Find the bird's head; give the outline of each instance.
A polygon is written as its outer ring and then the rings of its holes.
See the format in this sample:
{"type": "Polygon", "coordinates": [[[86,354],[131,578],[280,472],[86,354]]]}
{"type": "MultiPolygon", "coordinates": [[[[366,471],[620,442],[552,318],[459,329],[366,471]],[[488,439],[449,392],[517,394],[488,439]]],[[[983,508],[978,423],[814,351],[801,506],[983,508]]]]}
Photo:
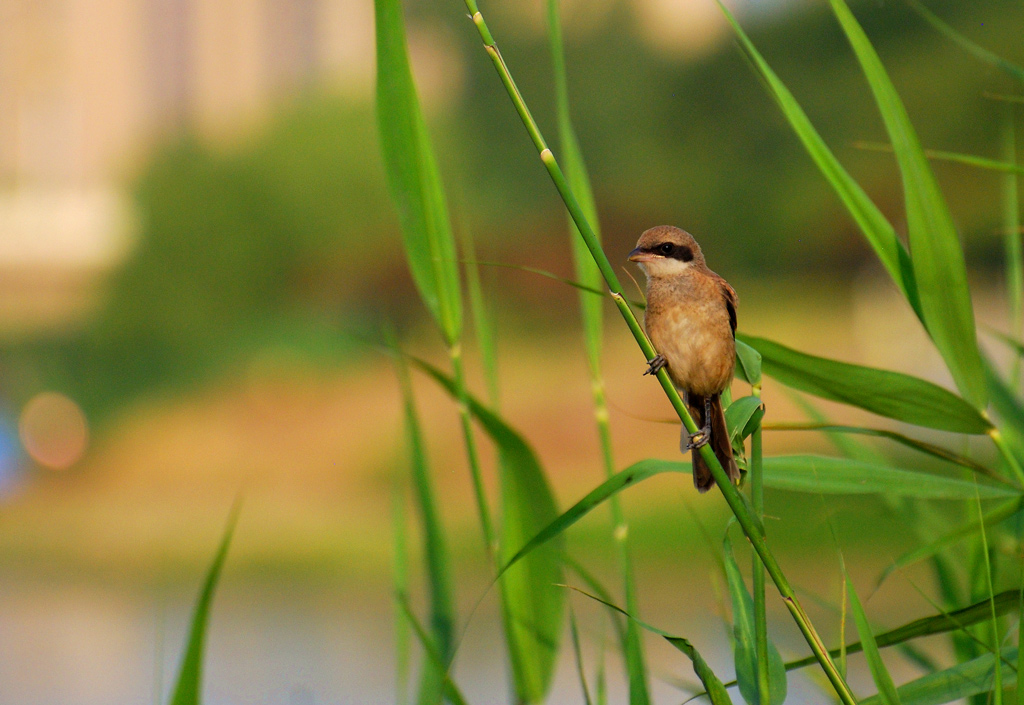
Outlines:
{"type": "Polygon", "coordinates": [[[647,230],[640,236],[636,248],[629,253],[628,260],[639,264],[649,278],[658,277],[670,277],[682,274],[694,266],[704,264],[704,257],[698,244],[688,232],[672,226],[658,226],[647,230]]]}

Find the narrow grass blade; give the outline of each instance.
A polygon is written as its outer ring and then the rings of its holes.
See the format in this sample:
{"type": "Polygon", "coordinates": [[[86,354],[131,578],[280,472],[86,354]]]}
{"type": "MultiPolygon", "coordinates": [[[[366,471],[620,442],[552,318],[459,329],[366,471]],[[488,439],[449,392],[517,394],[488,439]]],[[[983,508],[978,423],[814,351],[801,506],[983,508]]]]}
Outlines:
{"type": "Polygon", "coordinates": [[[987,408],[988,396],[976,336],[976,329],[962,248],[951,214],[901,100],[890,80],[880,59],[844,0],[830,0],[832,8],[850,43],[873,93],[894,150],[903,183],[911,260],[925,326],[948,367],[961,394],[978,409],[987,408]]]}
{"type": "MultiPolygon", "coordinates": [[[[910,640],[932,635],[961,631],[968,627],[990,619],[993,601],[997,616],[1002,615],[1018,609],[1016,590],[1008,590],[995,596],[992,602],[988,598],[961,609],[915,620],[907,624],[876,636],[875,641],[879,648],[903,644],[910,640]]],[[[786,663],[785,670],[792,670],[815,664],[817,660],[812,656],[786,663]]],[[[863,643],[859,641],[845,646],[847,653],[856,653],[864,650],[863,643]]],[[[829,653],[836,657],[841,653],[841,649],[834,649],[829,653]]]]}
{"type": "Polygon", "coordinates": [[[565,586],[583,595],[604,605],[610,609],[626,617],[629,621],[650,632],[666,639],[670,644],[689,657],[693,663],[695,672],[704,685],[713,705],[733,705],[723,684],[688,640],[682,637],[676,636],[647,623],[603,597],[597,596],[571,586],[565,586]]]}
{"type": "Polygon", "coordinates": [[[178,677],[170,701],[170,705],[199,705],[202,701],[202,673],[205,641],[208,629],[209,615],[215,591],[222,571],[241,510],[241,501],[237,500],[232,508],[218,549],[205,577],[204,583],[194,607],[189,634],[178,677]]]}
{"type": "MultiPolygon", "coordinates": [[[[555,500],[535,454],[523,438],[497,415],[470,396],[465,399],[470,412],[497,447],[499,455],[502,517],[500,559],[506,567],[501,573],[503,612],[517,695],[528,702],[540,702],[550,686],[561,633],[565,598],[564,592],[556,587],[562,580],[562,568],[558,546],[542,547],[510,571],[508,559],[516,548],[523,545],[558,516],[555,500]]],[[[410,357],[410,361],[438,383],[454,398],[458,399],[458,391],[452,379],[426,362],[410,357]]]]}
{"type": "Polygon", "coordinates": [[[978,59],[995,67],[1019,81],[1024,82],[1024,68],[1002,58],[967,38],[942,20],[929,10],[918,0],[906,0],[909,5],[924,19],[938,31],[957,44],[967,52],[978,59]]]}
{"type": "Polygon", "coordinates": [[[984,434],[992,426],[971,404],[949,391],[930,382],[904,374],[851,364],[805,354],[761,338],[742,336],[743,341],[757,349],[761,354],[765,373],[788,386],[824,398],[849,404],[883,416],[919,426],[969,434],[984,434]]]}
{"type": "MultiPolygon", "coordinates": [[[[937,150],[923,149],[924,154],[927,158],[937,161],[947,161],[989,170],[1013,174],[1018,173],[1024,173],[1024,167],[1009,161],[1002,161],[966,154],[937,150]]],[[[890,153],[894,152],[891,144],[863,141],[856,141],[852,146],[859,149],[890,153]]]]}
{"type": "Polygon", "coordinates": [[[423,626],[416,617],[409,604],[407,595],[399,594],[395,598],[402,609],[406,619],[411,626],[426,654],[428,662],[432,669],[439,673],[439,676],[443,683],[443,696],[452,705],[467,705],[467,702],[456,685],[450,678],[446,661],[437,651],[435,645],[423,626]]]}
{"type": "Polygon", "coordinates": [[[785,700],[787,689],[786,672],[780,655],[771,640],[767,642],[769,703],[762,703],[757,677],[758,669],[753,600],[745,584],[734,557],[731,542],[726,533],[723,549],[725,569],[732,605],[734,648],[734,658],[739,688],[744,700],[750,705],[778,705],[785,700]]]}
{"type": "MultiPolygon", "coordinates": [[[[927,675],[900,686],[897,691],[903,705],[940,705],[978,694],[991,692],[994,684],[994,668],[996,660],[993,654],[987,653],[976,658],[939,672],[927,675]]],[[[1016,669],[1018,658],[1018,652],[1016,648],[1007,648],[1002,651],[1002,660],[1016,669]]],[[[876,696],[861,701],[861,705],[883,705],[881,699],[876,696]]],[[[1016,681],[1016,674],[1004,682],[1004,686],[1009,687],[1016,681]]]]}
{"type": "Polygon", "coordinates": [[[800,105],[758,51],[729,10],[718,0],[718,4],[736,34],[741,47],[765,83],[780,109],[809,154],[862,231],[881,262],[920,318],[921,314],[913,272],[907,251],[899,240],[893,227],[860,186],[841,165],[814,127],[800,105]]]}
{"type": "MultiPolygon", "coordinates": [[[[454,654],[454,636],[455,614],[450,563],[427,457],[426,449],[413,394],[413,390],[407,360],[399,354],[395,359],[403,400],[404,422],[410,465],[413,492],[420,519],[430,610],[430,633],[438,653],[446,663],[454,654]]],[[[435,668],[425,668],[422,674],[419,703],[440,703],[444,690],[444,682],[435,668]]]]}
{"type": "Polygon", "coordinates": [[[689,640],[681,637],[665,637],[669,643],[684,654],[692,661],[695,674],[700,680],[712,705],[734,705],[724,685],[689,640]]]}
{"type": "Polygon", "coordinates": [[[889,672],[881,658],[878,645],[872,632],[871,626],[850,578],[846,575],[846,587],[848,591],[851,609],[871,674],[878,691],[878,699],[884,705],[901,705],[901,701],[889,672]]]}
{"type": "Polygon", "coordinates": [[[841,434],[864,435],[885,438],[925,454],[969,469],[975,472],[1001,482],[1005,482],[1005,478],[989,468],[969,458],[959,455],[939,446],[924,442],[890,430],[822,423],[799,423],[778,422],[763,425],[766,431],[819,431],[829,434],[841,434]]]}
{"type": "Polygon", "coordinates": [[[390,192],[398,213],[407,259],[415,282],[422,298],[450,345],[459,338],[462,322],[459,276],[455,248],[444,193],[409,65],[401,0],[375,0],[375,14],[377,61],[377,113],[381,144],[390,192]]]}
{"type": "Polygon", "coordinates": [[[592,701],[586,675],[575,613],[570,604],[569,611],[569,619],[570,631],[577,673],[584,699],[585,705],[592,705],[592,701]]]}
{"type": "MultiPolygon", "coordinates": [[[[885,569],[877,581],[877,585],[881,585],[892,573],[931,557],[940,551],[966,538],[974,536],[979,532],[980,526],[977,521],[972,520],[945,534],[940,538],[925,545],[914,549],[902,555],[891,565],[885,569]]],[[[984,514],[983,521],[985,526],[995,526],[1021,511],[1024,506],[1020,500],[1012,500],[995,508],[984,514]]]]}

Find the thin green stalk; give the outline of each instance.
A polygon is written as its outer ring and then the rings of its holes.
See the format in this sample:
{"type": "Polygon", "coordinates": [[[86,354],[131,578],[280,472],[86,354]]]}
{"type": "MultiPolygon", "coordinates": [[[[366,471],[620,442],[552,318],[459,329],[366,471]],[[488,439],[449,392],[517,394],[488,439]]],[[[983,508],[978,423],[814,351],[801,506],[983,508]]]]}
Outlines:
{"type": "MultiPolygon", "coordinates": [[[[760,705],[767,705],[771,702],[768,663],[768,641],[765,596],[765,570],[759,559],[755,556],[752,567],[755,638],[757,661],[757,680],[760,705]]],[[[764,512],[764,497],[762,451],[762,428],[759,422],[751,437],[751,461],[750,465],[752,506],[757,518],[763,522],[764,512]]],[[[757,384],[752,387],[752,394],[760,399],[761,393],[761,384],[757,384]]]]}
{"type": "MultiPolygon", "coordinates": [[[[992,571],[984,519],[984,515],[981,505],[980,496],[976,496],[976,502],[980,531],[981,545],[985,566],[985,576],[988,590],[991,615],[992,641],[991,646],[994,657],[994,676],[993,701],[994,705],[1002,705],[1003,687],[1001,661],[1000,655],[1001,647],[999,633],[999,624],[995,601],[995,595],[993,586],[992,571]]],[[[975,478],[975,486],[977,490],[977,479],[975,478]]]]}
{"type": "MultiPolygon", "coordinates": [[[[548,0],[547,7],[559,133],[569,183],[578,195],[582,209],[595,229],[595,236],[600,237],[596,207],[581,149],[577,140],[571,117],[567,74],[558,0],[548,0]]],[[[579,295],[582,329],[589,366],[595,418],[606,478],[611,478],[616,472],[607,402],[605,396],[601,360],[603,325],[603,301],[581,290],[579,295]]],[[[622,577],[627,610],[635,614],[640,611],[629,546],[628,527],[618,496],[610,500],[613,540],[622,577]]],[[[630,705],[648,705],[650,701],[647,682],[647,672],[640,629],[634,622],[627,621],[624,648],[629,688],[630,705]]],[[[574,233],[576,226],[568,219],[575,272],[580,282],[600,291],[601,279],[597,268],[582,242],[574,233]]]]}
{"type": "Polygon", "coordinates": [[[497,558],[497,544],[483,482],[480,462],[472,427],[472,420],[467,401],[467,391],[462,360],[462,348],[459,342],[449,348],[453,371],[453,376],[457,388],[459,412],[465,448],[472,479],[474,494],[478,510],[479,518],[488,556],[493,562],[497,558]]]}
{"type": "Polygon", "coordinates": [[[987,433],[990,437],[1002,456],[1013,472],[1019,484],[1024,485],[1024,471],[1012,450],[1007,444],[1005,439],[998,428],[993,428],[987,433]]]}
{"type": "MultiPolygon", "coordinates": [[[[553,154],[546,144],[516,85],[474,0],[464,0],[483,43],[484,47],[540,155],[541,159],[609,288],[613,300],[647,360],[652,360],[657,354],[625,299],[620,282],[570,188],[553,154]]],[[[762,524],[753,514],[717,459],[709,445],[705,445],[699,450],[742,529],[776,585],[783,600],[844,705],[855,705],[856,699],[829,656],[826,647],[797,599],[793,590],[768,546],[762,524]]],[[[657,374],[657,378],[674,409],[689,433],[695,433],[699,430],[666,372],[663,368],[657,374]]]]}
{"type": "MultiPolygon", "coordinates": [[[[1022,250],[1018,195],[1018,177],[1016,173],[1007,173],[1003,178],[1003,218],[1006,266],[1006,282],[1009,307],[1010,333],[1015,339],[1020,340],[1024,331],[1024,254],[1022,250]]],[[[1015,130],[1014,121],[1015,113],[1013,106],[1009,106],[1003,137],[1003,160],[1010,164],[1017,165],[1015,130]]],[[[1014,356],[1011,366],[1010,379],[1011,388],[1015,390],[1019,389],[1021,374],[1021,356],[1014,356]]]]}

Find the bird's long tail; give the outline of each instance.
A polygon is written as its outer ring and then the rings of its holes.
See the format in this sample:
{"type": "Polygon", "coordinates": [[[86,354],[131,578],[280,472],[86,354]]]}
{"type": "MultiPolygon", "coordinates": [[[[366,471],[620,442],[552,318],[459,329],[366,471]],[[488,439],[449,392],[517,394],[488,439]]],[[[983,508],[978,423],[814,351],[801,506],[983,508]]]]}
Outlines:
{"type": "MultiPolygon", "coordinates": [[[[731,444],[719,393],[711,397],[710,409],[711,429],[709,442],[713,451],[732,482],[738,481],[740,477],[738,466],[733,456],[731,444]]],[[[715,485],[714,477],[701,456],[699,450],[694,449],[692,453],[692,462],[694,483],[699,492],[704,493],[715,485]]],[[[705,397],[688,394],[686,400],[691,414],[700,429],[706,425],[705,412],[705,397]]],[[[681,449],[685,452],[689,439],[685,425],[682,430],[681,449]]]]}

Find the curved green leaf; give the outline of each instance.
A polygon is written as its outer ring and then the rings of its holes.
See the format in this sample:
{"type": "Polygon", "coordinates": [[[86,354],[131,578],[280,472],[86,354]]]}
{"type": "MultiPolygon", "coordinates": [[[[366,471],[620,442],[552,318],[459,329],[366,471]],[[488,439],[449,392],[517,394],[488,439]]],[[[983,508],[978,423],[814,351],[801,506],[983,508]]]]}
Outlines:
{"type": "Polygon", "coordinates": [[[912,267],[907,251],[898,239],[894,228],[860,186],[842,166],[811,123],[804,111],[785,85],[768,65],[734,17],[721,0],[716,0],[737,36],[741,47],[750,60],[808,153],[832,187],[864,234],[880,261],[916,312],[921,316],[912,267]]]}
{"type": "Polygon", "coordinates": [[[759,397],[747,396],[733,401],[725,411],[726,424],[732,440],[743,439],[754,429],[747,429],[749,423],[763,403],[759,397]]]}
{"type": "Polygon", "coordinates": [[[208,571],[194,609],[187,644],[171,699],[169,705],[199,705],[201,701],[203,655],[212,601],[222,571],[241,510],[241,501],[237,499],[231,510],[218,550],[208,571]]]}
{"type": "Polygon", "coordinates": [[[890,80],[880,59],[844,0],[830,0],[832,8],[856,55],[874,96],[893,146],[903,183],[911,260],[925,326],[948,367],[958,388],[965,398],[980,410],[987,407],[988,395],[976,337],[976,329],[962,248],[951,214],[901,100],[890,80]]]}
{"type": "MultiPolygon", "coordinates": [[[[992,653],[986,653],[981,656],[948,669],[927,675],[900,686],[897,690],[903,705],[940,705],[981,693],[987,693],[993,689],[995,658],[992,653]]],[[[1001,654],[1002,660],[1016,668],[1018,657],[1018,648],[1005,648],[1001,654]]],[[[883,705],[882,701],[876,696],[861,701],[861,705],[883,705]]],[[[1016,673],[1004,680],[1003,687],[1011,687],[1016,680],[1016,673]]]]}
{"type": "MultiPolygon", "coordinates": [[[[747,589],[734,557],[731,542],[726,532],[723,549],[725,570],[731,599],[733,616],[734,658],[739,688],[744,700],[750,705],[761,705],[760,693],[757,680],[757,652],[755,639],[754,608],[752,597],[747,589]]],[[[787,691],[786,672],[781,657],[770,639],[767,643],[768,663],[768,693],[771,705],[780,705],[785,699],[787,691]]]]}
{"type": "Polygon", "coordinates": [[[460,336],[462,321],[460,286],[455,247],[441,181],[422,114],[409,64],[401,2],[397,0],[374,0],[377,59],[377,118],[389,189],[397,210],[407,258],[415,282],[422,298],[450,345],[460,336]]]}
{"type": "Polygon", "coordinates": [[[762,359],[760,353],[756,350],[742,341],[737,339],[736,342],[736,376],[752,385],[759,385],[762,380],[762,359]]]}
{"type": "Polygon", "coordinates": [[[766,339],[742,336],[743,340],[760,352],[765,373],[788,386],[824,398],[849,404],[883,416],[916,425],[942,430],[972,434],[986,433],[992,426],[973,406],[951,392],[930,382],[904,374],[851,364],[805,354],[766,339]]]}
{"type": "MultiPolygon", "coordinates": [[[[560,638],[565,600],[564,591],[557,588],[563,577],[559,546],[548,546],[540,548],[513,568],[503,570],[500,576],[503,614],[517,693],[530,702],[540,702],[550,687],[560,638]]],[[[521,546],[558,517],[555,500],[535,454],[523,438],[497,415],[468,395],[466,401],[472,414],[497,447],[499,456],[502,518],[499,559],[508,566],[515,546],[521,546]]],[[[454,399],[458,399],[457,387],[452,379],[428,363],[410,356],[410,361],[443,387],[454,399]]]]}

